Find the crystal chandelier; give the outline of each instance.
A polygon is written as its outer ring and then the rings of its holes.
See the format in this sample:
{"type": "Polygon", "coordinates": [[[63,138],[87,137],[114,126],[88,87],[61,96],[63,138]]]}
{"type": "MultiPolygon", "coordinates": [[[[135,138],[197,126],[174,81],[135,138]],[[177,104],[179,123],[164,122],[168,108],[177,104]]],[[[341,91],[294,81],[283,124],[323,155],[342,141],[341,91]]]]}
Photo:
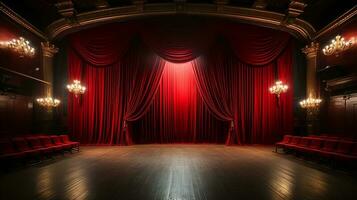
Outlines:
{"type": "Polygon", "coordinates": [[[86,90],[86,87],[85,87],[81,85],[79,80],[74,80],[72,84],[67,85],[67,88],[69,92],[74,93],[76,97],[80,94],[84,94],[86,90]]]}
{"type": "Polygon", "coordinates": [[[282,83],[282,81],[276,81],[275,85],[273,85],[273,86],[269,88],[270,93],[275,94],[278,96],[276,97],[280,97],[281,92],[282,93],[285,93],[287,91],[288,87],[287,85],[282,83]]]}
{"type": "Polygon", "coordinates": [[[353,46],[354,42],[354,38],[351,38],[349,41],[345,41],[345,39],[339,35],[337,35],[331,42],[330,44],[325,46],[323,49],[323,54],[325,55],[329,55],[336,54],[336,56],[341,52],[348,49],[353,46]]]}
{"type": "Polygon", "coordinates": [[[39,105],[49,108],[56,107],[60,104],[60,100],[50,97],[47,97],[43,98],[39,98],[35,100],[37,101],[39,105]]]}
{"type": "Polygon", "coordinates": [[[310,113],[318,109],[320,104],[322,101],[323,100],[316,98],[318,99],[313,98],[310,94],[309,98],[305,99],[301,101],[300,102],[300,106],[305,109],[307,109],[310,113]]]}
{"type": "Polygon", "coordinates": [[[34,48],[30,46],[30,42],[22,37],[18,38],[20,39],[13,39],[9,41],[0,41],[0,47],[3,48],[7,48],[17,53],[22,57],[26,56],[30,57],[34,56],[35,52],[35,50],[34,48]]]}

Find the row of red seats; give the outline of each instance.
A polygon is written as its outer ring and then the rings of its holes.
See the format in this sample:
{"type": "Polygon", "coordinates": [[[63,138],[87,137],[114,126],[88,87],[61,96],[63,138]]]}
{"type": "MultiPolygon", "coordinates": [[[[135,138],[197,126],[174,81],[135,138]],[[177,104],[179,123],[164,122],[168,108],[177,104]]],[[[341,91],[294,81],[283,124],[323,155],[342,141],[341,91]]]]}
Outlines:
{"type": "Polygon", "coordinates": [[[17,137],[10,139],[4,139],[0,141],[0,161],[6,161],[18,159],[38,157],[43,155],[48,156],[52,155],[54,153],[76,150],[79,151],[79,142],[70,141],[67,135],[59,135],[61,136],[54,135],[46,136],[42,135],[40,136],[35,136],[17,137]]]}
{"type": "Polygon", "coordinates": [[[304,137],[288,135],[285,135],[281,142],[276,143],[276,152],[280,148],[286,149],[308,154],[313,154],[319,156],[325,157],[331,159],[344,161],[355,162],[357,161],[357,142],[342,140],[326,138],[312,137],[304,137]]]}

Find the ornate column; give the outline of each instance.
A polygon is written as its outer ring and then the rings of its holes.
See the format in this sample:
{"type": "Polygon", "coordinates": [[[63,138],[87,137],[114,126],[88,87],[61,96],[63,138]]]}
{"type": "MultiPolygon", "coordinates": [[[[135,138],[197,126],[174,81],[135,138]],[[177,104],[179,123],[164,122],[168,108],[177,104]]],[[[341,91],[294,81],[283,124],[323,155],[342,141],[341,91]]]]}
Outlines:
{"type": "Polygon", "coordinates": [[[44,95],[47,96],[52,96],[53,94],[53,58],[54,54],[58,52],[58,48],[48,42],[42,42],[41,44],[42,48],[42,52],[43,56],[42,61],[43,75],[43,79],[48,82],[50,83],[50,85],[44,88],[44,95]]]}
{"type": "Polygon", "coordinates": [[[302,49],[302,51],[306,56],[307,63],[306,80],[306,96],[312,95],[312,96],[316,97],[317,93],[316,70],[317,72],[317,53],[319,49],[319,44],[314,42],[311,42],[311,44],[302,49]]]}
{"type": "MultiPolygon", "coordinates": [[[[306,74],[306,98],[308,98],[311,94],[311,96],[316,98],[318,96],[319,92],[317,88],[318,88],[316,77],[317,77],[317,54],[319,50],[319,44],[314,42],[310,42],[312,43],[301,50],[306,56],[307,65],[306,74]]],[[[307,112],[306,118],[306,122],[307,130],[308,134],[318,134],[318,111],[314,112],[307,112]]]]}

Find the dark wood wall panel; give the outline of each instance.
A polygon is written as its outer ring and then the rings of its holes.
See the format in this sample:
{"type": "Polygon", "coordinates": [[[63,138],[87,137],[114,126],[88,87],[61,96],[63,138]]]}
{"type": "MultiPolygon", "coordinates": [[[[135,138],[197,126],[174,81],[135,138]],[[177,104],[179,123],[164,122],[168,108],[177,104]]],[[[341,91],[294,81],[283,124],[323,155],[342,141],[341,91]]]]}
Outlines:
{"type": "Polygon", "coordinates": [[[322,123],[323,129],[323,133],[325,134],[345,137],[357,139],[357,93],[351,95],[349,99],[348,99],[343,96],[332,96],[327,107],[327,114],[325,118],[326,120],[322,123]]]}
{"type": "Polygon", "coordinates": [[[5,137],[31,133],[32,129],[33,104],[31,97],[15,95],[5,95],[7,96],[0,95],[0,136],[5,137]]]}
{"type": "Polygon", "coordinates": [[[35,121],[39,121],[40,117],[35,117],[34,112],[36,112],[36,105],[34,105],[33,101],[37,96],[42,96],[44,84],[40,82],[25,76],[24,75],[39,79],[43,79],[42,64],[42,58],[41,43],[43,39],[29,31],[5,15],[0,12],[0,41],[6,41],[15,38],[23,37],[31,42],[31,45],[36,49],[36,53],[34,57],[21,57],[17,54],[7,49],[0,49],[0,132],[0,137],[9,137],[24,134],[29,134],[34,132],[36,124],[41,124],[35,121]]]}

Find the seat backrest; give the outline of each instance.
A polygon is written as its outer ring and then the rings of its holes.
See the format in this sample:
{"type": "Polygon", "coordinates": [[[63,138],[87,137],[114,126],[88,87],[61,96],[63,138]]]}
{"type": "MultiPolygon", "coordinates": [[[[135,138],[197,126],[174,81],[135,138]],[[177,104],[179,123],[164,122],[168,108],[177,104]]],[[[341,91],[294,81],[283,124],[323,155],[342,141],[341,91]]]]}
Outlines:
{"type": "Polygon", "coordinates": [[[60,138],[63,140],[61,141],[65,143],[70,142],[68,135],[60,135],[60,138]]]}
{"type": "Polygon", "coordinates": [[[284,143],[289,143],[291,141],[291,137],[293,136],[290,135],[284,135],[284,137],[282,141],[284,143]]]}
{"type": "Polygon", "coordinates": [[[325,151],[331,152],[334,151],[337,146],[338,141],[336,140],[325,140],[324,139],[323,144],[322,150],[325,151]]]}
{"type": "Polygon", "coordinates": [[[310,142],[308,146],[309,148],[316,149],[320,149],[322,144],[322,142],[323,140],[319,138],[310,138],[310,142]]]}
{"type": "Polygon", "coordinates": [[[41,142],[43,146],[47,147],[54,146],[54,145],[51,140],[49,136],[42,136],[40,137],[39,137],[41,142]]]}
{"type": "Polygon", "coordinates": [[[348,154],[350,151],[353,145],[353,142],[345,141],[339,141],[336,149],[335,152],[344,154],[348,154]]]}
{"type": "Polygon", "coordinates": [[[50,137],[53,143],[57,145],[62,144],[63,144],[60,137],[58,136],[53,135],[51,136],[50,137]]]}
{"type": "Polygon", "coordinates": [[[0,154],[5,154],[17,152],[16,151],[14,147],[12,142],[8,140],[3,140],[5,141],[0,141],[0,154]]]}
{"type": "Polygon", "coordinates": [[[27,137],[26,139],[30,145],[33,149],[42,148],[43,146],[41,142],[39,137],[35,137],[31,136],[33,137],[27,137]]]}
{"type": "Polygon", "coordinates": [[[31,149],[27,142],[24,138],[20,137],[15,137],[17,138],[13,138],[12,140],[14,144],[17,149],[17,150],[22,151],[26,151],[31,149]]]}
{"type": "Polygon", "coordinates": [[[301,138],[302,137],[297,136],[293,136],[291,140],[290,144],[294,144],[295,145],[299,143],[301,138]]]}
{"type": "Polygon", "coordinates": [[[299,146],[304,146],[304,147],[309,145],[310,139],[305,137],[301,139],[299,143],[299,146]]]}

